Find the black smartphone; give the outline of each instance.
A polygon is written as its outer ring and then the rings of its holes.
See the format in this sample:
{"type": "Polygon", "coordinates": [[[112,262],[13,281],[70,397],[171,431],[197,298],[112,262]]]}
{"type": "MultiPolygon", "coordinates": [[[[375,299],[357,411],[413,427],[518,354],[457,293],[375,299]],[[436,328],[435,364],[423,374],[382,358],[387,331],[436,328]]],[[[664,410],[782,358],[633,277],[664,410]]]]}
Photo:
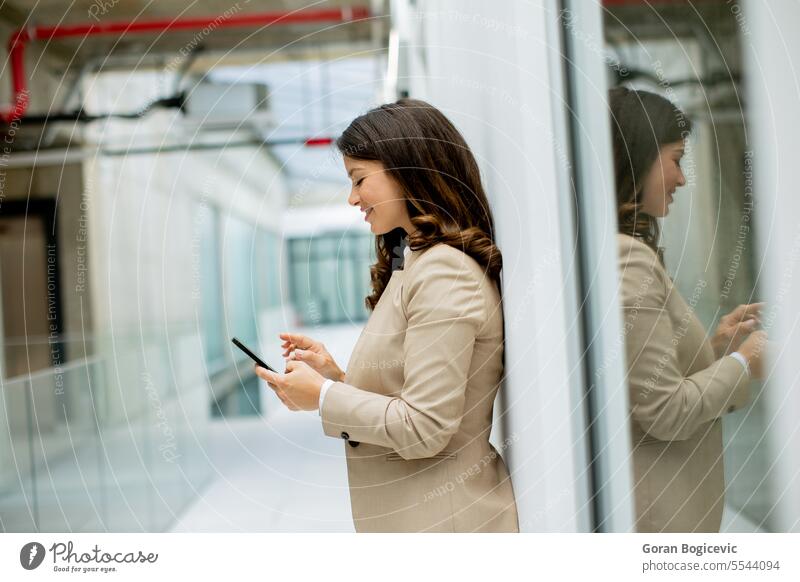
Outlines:
{"type": "Polygon", "coordinates": [[[231,339],[232,343],[233,343],[260,366],[275,373],[279,373],[276,370],[267,364],[240,341],[235,337],[231,339]]]}

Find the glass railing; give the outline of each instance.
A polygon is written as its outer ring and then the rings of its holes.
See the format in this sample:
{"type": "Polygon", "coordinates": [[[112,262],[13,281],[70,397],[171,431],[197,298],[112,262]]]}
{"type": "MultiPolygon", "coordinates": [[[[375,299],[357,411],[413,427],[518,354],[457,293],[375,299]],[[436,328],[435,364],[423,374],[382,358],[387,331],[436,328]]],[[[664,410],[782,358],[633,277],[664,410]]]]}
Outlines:
{"type": "Polygon", "coordinates": [[[209,383],[198,357],[201,352],[198,334],[170,334],[168,340],[126,341],[105,342],[100,354],[70,362],[65,365],[2,381],[0,407],[0,528],[7,532],[40,531],[164,531],[207,483],[212,470],[206,455],[206,431],[209,420],[209,383]]]}

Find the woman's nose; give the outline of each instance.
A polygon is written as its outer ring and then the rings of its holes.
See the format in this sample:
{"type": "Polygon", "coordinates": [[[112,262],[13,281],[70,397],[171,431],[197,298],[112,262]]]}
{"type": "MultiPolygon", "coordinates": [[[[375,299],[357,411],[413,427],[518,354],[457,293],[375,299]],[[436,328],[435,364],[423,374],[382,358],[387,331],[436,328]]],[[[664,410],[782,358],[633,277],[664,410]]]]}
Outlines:
{"type": "Polygon", "coordinates": [[[678,186],[682,187],[686,184],[686,180],[682,170],[679,170],[679,173],[678,186]]]}
{"type": "Polygon", "coordinates": [[[349,204],[354,206],[358,205],[360,201],[358,196],[355,194],[354,190],[351,190],[351,192],[348,198],[348,202],[349,204]]]}

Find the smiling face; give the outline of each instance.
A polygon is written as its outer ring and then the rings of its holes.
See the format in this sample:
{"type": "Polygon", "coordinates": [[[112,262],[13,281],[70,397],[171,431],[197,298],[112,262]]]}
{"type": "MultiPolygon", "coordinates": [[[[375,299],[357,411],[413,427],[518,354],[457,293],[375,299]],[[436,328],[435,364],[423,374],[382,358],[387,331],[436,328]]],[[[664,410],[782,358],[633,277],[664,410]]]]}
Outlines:
{"type": "Polygon", "coordinates": [[[385,169],[381,162],[370,160],[362,160],[344,156],[344,164],[352,184],[351,192],[348,198],[348,203],[361,209],[365,220],[370,224],[371,231],[376,235],[385,234],[401,226],[408,233],[414,230],[410,220],[406,205],[406,199],[398,183],[385,169]]]}
{"type": "Polygon", "coordinates": [[[642,211],[654,217],[662,217],[667,215],[669,211],[668,205],[673,202],[673,198],[676,188],[685,185],[686,179],[680,167],[680,161],[684,153],[684,140],[661,146],[659,155],[653,163],[645,179],[642,194],[642,211]]]}

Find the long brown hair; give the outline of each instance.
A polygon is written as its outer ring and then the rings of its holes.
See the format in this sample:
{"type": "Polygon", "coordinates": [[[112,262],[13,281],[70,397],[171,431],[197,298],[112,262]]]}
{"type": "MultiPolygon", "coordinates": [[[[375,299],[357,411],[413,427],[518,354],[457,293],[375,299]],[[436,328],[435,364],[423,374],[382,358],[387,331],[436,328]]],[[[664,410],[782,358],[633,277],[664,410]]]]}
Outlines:
{"type": "Polygon", "coordinates": [[[683,112],[668,100],[654,93],[638,90],[633,90],[620,86],[610,90],[609,95],[617,200],[619,232],[638,238],[653,249],[663,264],[663,249],[658,246],[660,234],[656,219],[642,211],[642,192],[646,176],[657,158],[662,146],[682,140],[691,132],[692,124],[683,112]]]}
{"type": "MultiPolygon", "coordinates": [[[[380,162],[401,187],[411,223],[418,230],[408,234],[407,242],[412,250],[421,250],[443,242],[462,251],[476,260],[499,287],[499,278],[502,267],[502,256],[494,241],[494,225],[492,213],[481,182],[479,169],[474,157],[462,136],[442,112],[424,101],[404,98],[394,103],[384,104],[356,118],[338,139],[336,145],[343,155],[356,159],[380,162]]],[[[393,262],[405,236],[403,229],[397,228],[375,238],[377,262],[371,267],[372,293],[365,299],[368,309],[373,310],[391,277],[393,262]]]]}

